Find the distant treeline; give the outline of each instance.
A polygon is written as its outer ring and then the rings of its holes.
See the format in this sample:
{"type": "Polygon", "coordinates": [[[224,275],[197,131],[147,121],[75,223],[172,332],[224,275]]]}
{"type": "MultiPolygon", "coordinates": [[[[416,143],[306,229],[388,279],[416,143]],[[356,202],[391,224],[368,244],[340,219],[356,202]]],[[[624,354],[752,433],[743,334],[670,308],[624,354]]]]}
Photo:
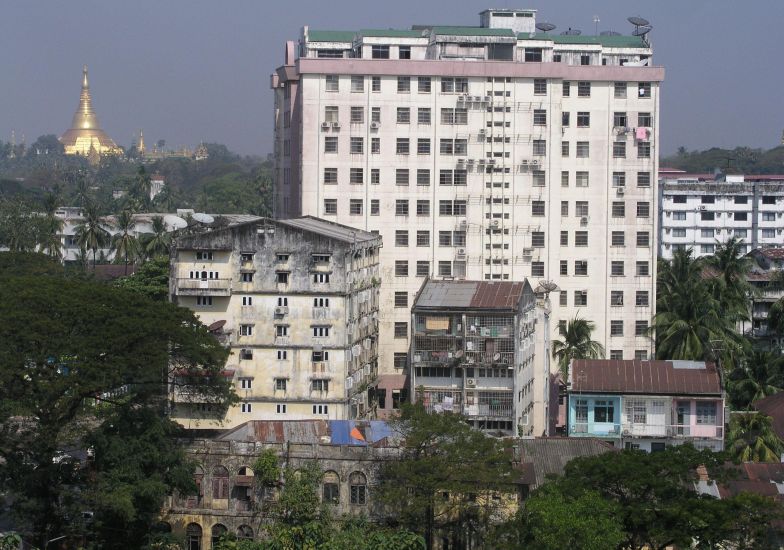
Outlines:
{"type": "Polygon", "coordinates": [[[784,146],[779,146],[769,150],[738,147],[732,149],[712,148],[702,151],[688,151],[682,146],[675,155],[660,159],[660,166],[664,167],[681,169],[691,173],[699,173],[720,171],[724,173],[755,174],[784,174],[784,146]]]}

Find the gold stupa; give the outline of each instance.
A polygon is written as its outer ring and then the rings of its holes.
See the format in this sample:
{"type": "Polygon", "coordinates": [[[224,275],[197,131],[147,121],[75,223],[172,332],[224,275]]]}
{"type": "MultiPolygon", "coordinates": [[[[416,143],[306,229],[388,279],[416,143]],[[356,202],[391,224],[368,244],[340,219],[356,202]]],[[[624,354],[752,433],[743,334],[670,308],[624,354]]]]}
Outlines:
{"type": "Polygon", "coordinates": [[[101,129],[96,115],[92,107],[91,98],[89,87],[87,65],[83,69],[83,78],[79,105],[74,115],[71,127],[59,138],[65,149],[65,154],[95,155],[120,153],[120,150],[114,141],[101,129]]]}

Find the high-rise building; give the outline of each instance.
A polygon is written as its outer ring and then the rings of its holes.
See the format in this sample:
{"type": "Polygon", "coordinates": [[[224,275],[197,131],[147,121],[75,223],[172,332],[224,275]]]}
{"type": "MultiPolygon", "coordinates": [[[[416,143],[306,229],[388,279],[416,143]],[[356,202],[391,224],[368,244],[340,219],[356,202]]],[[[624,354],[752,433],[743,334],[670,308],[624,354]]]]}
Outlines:
{"type": "Polygon", "coordinates": [[[415,26],[408,30],[324,31],[304,27],[298,42],[287,42],[284,62],[270,78],[274,95],[276,167],[274,205],[276,217],[315,215],[381,234],[380,372],[400,374],[410,331],[408,309],[395,304],[409,302],[426,277],[503,281],[554,281],[553,326],[579,315],[596,323],[594,336],[613,358],[648,357],[653,349],[646,330],[653,313],[655,292],[659,90],[665,69],[653,65],[647,27],[635,29],[642,36],[557,34],[537,31],[535,10],[485,10],[479,26],[415,26]]]}

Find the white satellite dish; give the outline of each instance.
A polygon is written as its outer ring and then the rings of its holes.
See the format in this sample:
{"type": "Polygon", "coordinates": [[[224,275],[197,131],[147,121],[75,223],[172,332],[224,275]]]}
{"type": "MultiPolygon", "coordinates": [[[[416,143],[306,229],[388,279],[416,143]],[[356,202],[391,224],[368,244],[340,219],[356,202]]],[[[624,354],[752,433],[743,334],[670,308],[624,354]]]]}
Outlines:
{"type": "Polygon", "coordinates": [[[168,214],[163,217],[164,222],[169,229],[169,230],[173,230],[182,229],[188,226],[187,221],[180,217],[172,214],[168,214]]]}
{"type": "Polygon", "coordinates": [[[214,217],[205,213],[195,213],[190,216],[195,221],[205,224],[210,224],[214,222],[214,217]]]}

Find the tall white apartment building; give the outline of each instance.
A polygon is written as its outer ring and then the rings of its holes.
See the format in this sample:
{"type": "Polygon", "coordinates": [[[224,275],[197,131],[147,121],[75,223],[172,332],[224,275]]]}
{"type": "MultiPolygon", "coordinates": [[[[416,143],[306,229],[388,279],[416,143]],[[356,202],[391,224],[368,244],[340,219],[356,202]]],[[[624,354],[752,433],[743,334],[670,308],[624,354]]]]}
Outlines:
{"type": "Polygon", "coordinates": [[[536,32],[536,10],[485,10],[479,26],[415,26],[410,30],[319,31],[304,27],[298,42],[287,42],[284,62],[270,78],[274,93],[276,173],[274,205],[276,217],[313,215],[381,234],[380,373],[402,374],[408,347],[410,313],[408,307],[425,277],[498,281],[549,280],[558,284],[551,326],[579,315],[596,323],[594,335],[614,357],[637,358],[649,355],[653,347],[645,332],[653,312],[655,290],[659,91],[665,70],[652,64],[652,49],[646,37],[613,35],[589,36],[536,32]]]}
{"type": "Polygon", "coordinates": [[[724,242],[732,237],[743,239],[745,253],[760,248],[784,247],[784,176],[761,175],[757,176],[729,175],[712,176],[703,174],[674,173],[661,180],[659,187],[660,198],[659,250],[661,257],[671,259],[675,250],[691,248],[695,257],[714,254],[717,243],[724,242]]]}

